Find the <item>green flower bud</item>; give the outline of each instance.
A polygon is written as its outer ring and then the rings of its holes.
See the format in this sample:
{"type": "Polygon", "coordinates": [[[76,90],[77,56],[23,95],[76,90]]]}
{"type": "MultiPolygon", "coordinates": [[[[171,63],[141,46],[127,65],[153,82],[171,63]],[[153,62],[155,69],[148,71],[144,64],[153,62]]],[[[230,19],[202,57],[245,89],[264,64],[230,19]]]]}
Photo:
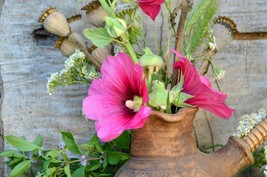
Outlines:
{"type": "Polygon", "coordinates": [[[117,18],[106,17],[105,19],[106,23],[106,26],[105,27],[108,33],[111,37],[116,38],[120,36],[124,33],[125,33],[127,29],[127,25],[125,21],[121,19],[117,18]]]}
{"type": "Polygon", "coordinates": [[[146,48],[144,49],[145,53],[140,59],[139,57],[140,64],[145,68],[151,68],[151,67],[153,68],[153,72],[156,73],[158,72],[161,67],[162,69],[163,64],[164,64],[163,60],[160,56],[153,54],[151,50],[148,48],[146,48]]]}
{"type": "Polygon", "coordinates": [[[149,105],[156,108],[160,108],[165,109],[167,104],[168,92],[169,94],[169,98],[171,103],[173,101],[174,97],[173,93],[165,89],[164,83],[160,82],[161,81],[156,80],[154,84],[154,88],[152,92],[149,95],[149,105]]]}

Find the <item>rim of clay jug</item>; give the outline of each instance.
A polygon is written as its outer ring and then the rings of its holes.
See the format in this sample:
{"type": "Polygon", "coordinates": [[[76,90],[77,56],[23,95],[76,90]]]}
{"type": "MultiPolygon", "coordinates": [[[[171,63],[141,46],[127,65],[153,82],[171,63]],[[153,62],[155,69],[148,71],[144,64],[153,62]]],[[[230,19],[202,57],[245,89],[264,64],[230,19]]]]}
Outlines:
{"type": "Polygon", "coordinates": [[[177,113],[173,114],[169,114],[162,112],[153,110],[150,116],[154,116],[162,120],[169,122],[176,122],[181,120],[186,117],[186,114],[196,114],[196,112],[200,109],[197,107],[184,107],[186,108],[181,108],[177,113]]]}

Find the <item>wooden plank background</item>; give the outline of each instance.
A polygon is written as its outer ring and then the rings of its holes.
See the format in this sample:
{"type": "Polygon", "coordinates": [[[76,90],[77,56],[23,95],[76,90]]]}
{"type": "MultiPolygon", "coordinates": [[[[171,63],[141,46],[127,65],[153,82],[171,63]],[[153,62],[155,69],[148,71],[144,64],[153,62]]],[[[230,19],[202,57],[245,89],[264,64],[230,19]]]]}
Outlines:
{"type": "MultiPolygon", "coordinates": [[[[0,62],[2,82],[1,97],[1,118],[0,125],[3,129],[2,134],[6,135],[10,134],[24,136],[31,140],[38,134],[44,135],[45,147],[54,147],[60,142],[59,129],[72,131],[80,142],[88,139],[94,130],[92,124],[82,117],[81,103],[87,92],[87,86],[77,86],[61,88],[50,97],[46,92],[46,84],[51,72],[58,72],[63,66],[65,58],[49,43],[45,45],[38,45],[32,34],[33,30],[40,27],[40,23],[37,22],[40,14],[49,7],[55,6],[68,17],[80,12],[80,8],[88,2],[71,0],[58,1],[10,0],[3,1],[0,19],[0,62]]],[[[226,71],[226,75],[224,79],[219,82],[220,90],[228,94],[227,104],[236,109],[233,117],[229,120],[225,120],[218,118],[207,112],[200,111],[195,122],[195,126],[199,147],[206,147],[215,144],[225,144],[234,131],[241,115],[253,112],[262,107],[267,109],[267,52],[266,48],[267,44],[267,40],[259,40],[257,41],[234,41],[227,47],[222,50],[216,55],[215,59],[220,67],[226,71]]],[[[267,32],[267,0],[221,0],[218,14],[230,17],[237,23],[239,31],[244,32],[254,32],[263,31],[267,32]]],[[[158,27],[166,28],[166,22],[162,22],[160,15],[155,24],[144,18],[146,23],[158,27]]],[[[164,33],[157,32],[159,37],[158,41],[163,40],[162,47],[164,47],[164,33]]],[[[4,171],[0,166],[0,176],[4,171]]],[[[3,147],[0,139],[0,150],[3,147]]],[[[147,34],[152,33],[147,29],[147,34]]],[[[162,11],[161,16],[166,14],[162,11]]],[[[7,144],[4,148],[8,148],[7,144]]]]}

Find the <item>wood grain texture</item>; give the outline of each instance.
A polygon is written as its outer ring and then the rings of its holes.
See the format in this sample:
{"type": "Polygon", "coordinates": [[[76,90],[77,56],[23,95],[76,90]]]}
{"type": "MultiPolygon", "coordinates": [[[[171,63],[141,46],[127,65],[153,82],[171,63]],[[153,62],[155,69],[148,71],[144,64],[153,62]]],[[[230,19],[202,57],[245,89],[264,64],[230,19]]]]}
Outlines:
{"type": "Polygon", "coordinates": [[[37,21],[40,15],[49,7],[55,6],[67,16],[71,16],[75,14],[80,4],[73,0],[66,0],[62,2],[56,1],[35,1],[13,0],[6,0],[3,6],[0,23],[0,40],[1,46],[0,61],[4,92],[2,106],[2,113],[1,117],[3,121],[5,135],[13,134],[14,135],[27,137],[29,140],[33,140],[38,133],[44,136],[45,147],[56,147],[61,140],[59,133],[60,130],[71,131],[73,132],[78,141],[84,141],[90,137],[93,132],[92,126],[83,118],[81,104],[83,99],[86,95],[88,86],[77,86],[59,89],[50,97],[46,92],[46,83],[51,73],[59,71],[63,68],[65,59],[58,50],[53,48],[53,46],[37,46],[32,34],[33,30],[42,26],[37,21]]]}

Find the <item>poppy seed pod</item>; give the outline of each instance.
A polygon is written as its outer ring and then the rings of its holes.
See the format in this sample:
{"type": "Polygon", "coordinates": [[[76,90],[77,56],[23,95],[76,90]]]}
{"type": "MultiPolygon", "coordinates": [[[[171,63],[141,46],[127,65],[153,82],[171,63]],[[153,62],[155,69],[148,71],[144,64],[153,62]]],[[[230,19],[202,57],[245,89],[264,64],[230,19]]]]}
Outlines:
{"type": "Polygon", "coordinates": [[[94,58],[96,58],[97,61],[101,66],[102,64],[109,55],[111,55],[111,46],[108,46],[101,48],[93,46],[93,48],[92,46],[89,50],[91,49],[91,52],[89,51],[94,58]]]}
{"type": "Polygon", "coordinates": [[[214,23],[215,23],[213,27],[213,36],[215,37],[216,45],[216,49],[219,50],[227,45],[231,42],[233,38],[233,34],[237,32],[238,32],[236,28],[236,24],[230,19],[226,17],[219,16],[219,17],[215,19],[214,23]]]}
{"type": "Polygon", "coordinates": [[[50,8],[43,13],[39,19],[39,22],[43,22],[44,28],[49,32],[53,34],[55,34],[59,36],[67,37],[71,32],[70,27],[67,21],[67,20],[64,15],[60,12],[55,9],[57,8],[50,8]]]}
{"type": "Polygon", "coordinates": [[[68,39],[68,38],[63,37],[59,37],[56,42],[55,44],[55,48],[58,48],[62,54],[66,57],[68,57],[74,53],[75,51],[75,49],[79,49],[79,47],[75,44],[69,40],[68,39]]]}
{"type": "Polygon", "coordinates": [[[85,6],[80,10],[86,10],[86,16],[90,24],[96,27],[103,27],[105,26],[105,22],[104,18],[108,16],[104,9],[103,8],[98,0],[96,0],[91,2],[87,5],[85,6]]]}

